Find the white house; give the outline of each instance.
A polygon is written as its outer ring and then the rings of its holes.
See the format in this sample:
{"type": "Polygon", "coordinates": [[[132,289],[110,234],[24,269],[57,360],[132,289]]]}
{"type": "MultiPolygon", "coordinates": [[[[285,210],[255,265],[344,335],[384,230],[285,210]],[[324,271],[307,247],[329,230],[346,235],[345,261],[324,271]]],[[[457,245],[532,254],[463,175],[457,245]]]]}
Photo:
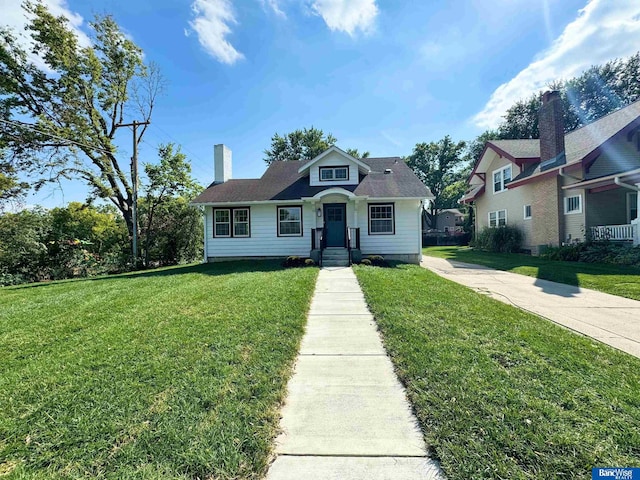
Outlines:
{"type": "Polygon", "coordinates": [[[272,163],[260,179],[231,179],[231,152],[225,145],[216,145],[214,149],[215,181],[192,202],[205,208],[204,252],[205,262],[245,258],[274,258],[292,256],[311,257],[325,266],[344,264],[368,255],[381,255],[388,259],[419,263],[421,256],[421,215],[423,203],[434,197],[400,157],[356,159],[334,145],[310,161],[277,161],[272,163]]]}

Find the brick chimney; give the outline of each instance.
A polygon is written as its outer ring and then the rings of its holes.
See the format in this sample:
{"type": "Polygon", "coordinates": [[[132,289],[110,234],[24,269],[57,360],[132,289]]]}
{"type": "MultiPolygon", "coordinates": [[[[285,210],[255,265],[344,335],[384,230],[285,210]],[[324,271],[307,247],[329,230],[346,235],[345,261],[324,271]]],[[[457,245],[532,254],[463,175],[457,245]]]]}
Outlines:
{"type": "Polygon", "coordinates": [[[232,152],[225,144],[219,144],[214,146],[214,182],[219,183],[223,183],[232,178],[232,152]]]}
{"type": "Polygon", "coordinates": [[[564,138],[564,125],[562,100],[558,91],[547,91],[542,96],[542,105],[539,111],[539,122],[538,122],[540,138],[540,154],[541,162],[540,167],[541,171],[565,164],[566,162],[564,138]]]}
{"type": "MultiPolygon", "coordinates": [[[[539,179],[531,185],[533,190],[532,213],[532,253],[537,255],[547,246],[559,246],[563,240],[564,222],[562,192],[562,178],[558,175],[553,175],[549,177],[539,179]]],[[[543,171],[566,164],[564,136],[563,105],[558,91],[548,91],[542,95],[542,105],[539,111],[540,152],[540,170],[543,171]]]]}

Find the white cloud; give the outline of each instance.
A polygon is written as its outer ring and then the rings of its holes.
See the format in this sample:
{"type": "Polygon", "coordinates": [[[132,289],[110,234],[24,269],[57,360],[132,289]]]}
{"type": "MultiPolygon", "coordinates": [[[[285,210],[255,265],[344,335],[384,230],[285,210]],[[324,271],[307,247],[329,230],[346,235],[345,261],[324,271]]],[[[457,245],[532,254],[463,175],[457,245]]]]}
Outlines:
{"type": "Polygon", "coordinates": [[[375,0],[313,0],[311,3],[311,8],[314,13],[322,17],[329,29],[345,32],[353,36],[357,30],[364,32],[369,32],[373,28],[375,19],[378,13],[378,8],[375,0]]]}
{"type": "Polygon", "coordinates": [[[261,5],[262,4],[263,8],[269,7],[277,16],[284,18],[286,18],[286,14],[285,13],[280,7],[279,0],[260,0],[261,5]]]}
{"type": "MultiPolygon", "coordinates": [[[[28,19],[24,10],[21,5],[23,3],[19,0],[0,0],[0,10],[2,13],[1,25],[10,27],[16,35],[19,42],[29,53],[29,57],[31,61],[41,68],[47,69],[43,60],[39,57],[31,53],[31,40],[23,29],[28,22],[28,19]]],[[[85,47],[91,45],[91,41],[87,35],[81,30],[84,22],[83,17],[77,13],[73,12],[68,8],[66,0],[46,0],[45,3],[50,12],[57,17],[62,16],[68,19],[68,27],[76,34],[80,46],[85,47]]]]}
{"type": "Polygon", "coordinates": [[[509,81],[501,85],[494,91],[484,109],[473,117],[473,122],[478,126],[485,128],[495,128],[508,108],[519,99],[527,98],[548,86],[554,80],[575,77],[591,66],[635,54],[640,43],[640,3],[636,0],[590,0],[584,8],[579,11],[577,18],[566,26],[563,32],[548,49],[542,52],[524,69],[509,81]]]}
{"type": "Polygon", "coordinates": [[[195,15],[194,20],[189,23],[192,29],[197,33],[199,42],[208,53],[219,61],[230,65],[243,58],[243,54],[237,51],[229,42],[226,37],[231,33],[230,24],[237,24],[231,4],[229,0],[195,0],[192,4],[192,9],[195,15]]]}

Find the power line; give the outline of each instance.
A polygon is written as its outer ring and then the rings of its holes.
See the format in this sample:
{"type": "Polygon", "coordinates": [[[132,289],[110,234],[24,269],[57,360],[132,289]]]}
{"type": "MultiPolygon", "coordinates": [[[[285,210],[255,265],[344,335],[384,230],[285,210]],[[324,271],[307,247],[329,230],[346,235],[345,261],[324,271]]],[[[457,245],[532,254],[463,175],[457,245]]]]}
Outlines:
{"type": "Polygon", "coordinates": [[[211,176],[211,172],[203,166],[208,162],[203,161],[199,156],[189,149],[181,142],[163,129],[156,124],[153,124],[152,127],[158,130],[163,133],[166,138],[182,147],[184,151],[190,155],[192,159],[198,161],[198,163],[192,163],[192,167],[198,171],[198,173],[205,177],[210,178],[211,176]]]}

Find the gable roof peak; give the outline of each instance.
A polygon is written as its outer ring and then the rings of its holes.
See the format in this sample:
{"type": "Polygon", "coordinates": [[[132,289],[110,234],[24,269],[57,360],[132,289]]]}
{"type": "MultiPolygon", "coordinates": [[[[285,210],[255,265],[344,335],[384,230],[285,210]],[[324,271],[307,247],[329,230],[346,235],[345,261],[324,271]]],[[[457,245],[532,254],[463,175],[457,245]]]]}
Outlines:
{"type": "Polygon", "coordinates": [[[331,153],[335,152],[339,154],[349,160],[358,165],[359,169],[365,173],[367,173],[371,171],[370,167],[364,162],[352,156],[346,152],[335,145],[333,145],[312,159],[300,166],[297,173],[301,173],[307,170],[314,164],[324,158],[331,153]]]}

